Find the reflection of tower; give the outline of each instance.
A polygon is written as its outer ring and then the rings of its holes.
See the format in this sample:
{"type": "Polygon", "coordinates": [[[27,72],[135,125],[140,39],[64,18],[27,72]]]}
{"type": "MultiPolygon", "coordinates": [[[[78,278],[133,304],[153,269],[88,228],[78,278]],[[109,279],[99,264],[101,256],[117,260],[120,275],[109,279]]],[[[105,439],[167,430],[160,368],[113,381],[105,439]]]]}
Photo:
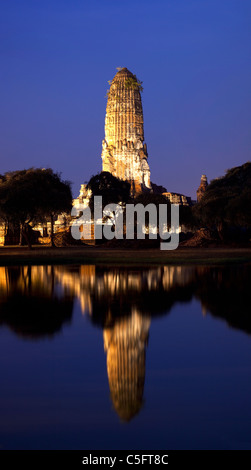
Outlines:
{"type": "Polygon", "coordinates": [[[107,354],[107,370],[111,396],[114,407],[120,418],[124,421],[128,421],[139,412],[142,405],[143,397],[145,374],[145,353],[150,325],[150,317],[142,315],[133,309],[131,316],[119,319],[113,326],[104,328],[104,347],[107,354]]]}
{"type": "Polygon", "coordinates": [[[140,192],[145,188],[150,188],[150,172],[147,160],[148,158],[146,146],[144,142],[143,115],[141,96],[140,92],[142,87],[140,83],[134,75],[125,68],[121,68],[112,80],[108,94],[105,123],[105,136],[102,147],[102,171],[108,171],[118,178],[129,181],[133,192],[140,192]]]}
{"type": "Polygon", "coordinates": [[[201,182],[199,187],[197,191],[197,200],[199,203],[204,194],[207,188],[208,184],[206,175],[202,175],[201,178],[201,182]]]}

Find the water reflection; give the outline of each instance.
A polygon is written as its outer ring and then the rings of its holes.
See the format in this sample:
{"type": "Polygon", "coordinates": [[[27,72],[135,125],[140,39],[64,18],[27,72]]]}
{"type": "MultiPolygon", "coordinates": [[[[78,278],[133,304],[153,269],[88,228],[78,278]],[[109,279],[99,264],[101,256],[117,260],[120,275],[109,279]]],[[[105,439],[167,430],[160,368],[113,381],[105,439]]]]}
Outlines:
{"type": "Polygon", "coordinates": [[[194,280],[194,267],[160,267],[147,269],[135,268],[104,268],[93,266],[69,267],[60,266],[55,269],[56,278],[65,289],[79,299],[81,309],[83,314],[88,313],[91,317],[93,322],[98,324],[103,327],[109,322],[125,315],[131,315],[132,310],[135,309],[143,314],[152,316],[167,313],[176,301],[189,301],[192,297],[192,291],[187,288],[194,280]]]}
{"type": "Polygon", "coordinates": [[[195,274],[196,283],[195,281],[194,295],[200,300],[203,312],[225,320],[229,326],[243,331],[249,334],[251,333],[251,319],[250,315],[251,295],[250,283],[251,275],[251,266],[246,265],[241,267],[211,268],[200,267],[196,269],[195,274]]]}
{"type": "Polygon", "coordinates": [[[146,351],[151,321],[155,316],[168,314],[176,302],[190,302],[195,296],[200,302],[203,316],[208,313],[225,320],[232,327],[251,333],[250,304],[251,299],[250,280],[251,266],[223,268],[163,266],[149,269],[129,268],[104,268],[93,266],[31,266],[31,267],[0,267],[0,325],[8,327],[18,335],[30,339],[36,339],[54,335],[59,332],[64,324],[71,321],[72,317],[74,299],[78,299],[82,314],[89,315],[92,322],[103,329],[104,349],[107,361],[107,373],[112,401],[114,408],[121,419],[128,421],[140,411],[143,401],[145,374],[146,351]]]}
{"type": "Polygon", "coordinates": [[[55,280],[55,272],[54,267],[48,266],[20,266],[18,267],[0,267],[0,325],[5,326],[23,338],[35,340],[53,336],[60,331],[64,323],[70,323],[72,317],[74,296],[68,292],[58,291],[58,286],[55,280]]]}
{"type": "Polygon", "coordinates": [[[112,325],[104,328],[103,336],[104,340],[104,346],[107,356],[107,372],[112,402],[115,409],[121,419],[125,421],[128,421],[137,414],[142,406],[145,376],[145,353],[147,344],[150,325],[150,318],[148,315],[144,316],[136,310],[133,310],[130,316],[120,319],[112,325]]]}

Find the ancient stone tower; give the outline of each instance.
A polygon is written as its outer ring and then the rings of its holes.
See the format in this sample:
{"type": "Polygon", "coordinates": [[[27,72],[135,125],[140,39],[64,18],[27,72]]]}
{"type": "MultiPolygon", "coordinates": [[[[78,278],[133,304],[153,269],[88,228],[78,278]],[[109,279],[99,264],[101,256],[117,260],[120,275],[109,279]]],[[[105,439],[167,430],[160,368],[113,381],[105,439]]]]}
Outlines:
{"type": "Polygon", "coordinates": [[[132,193],[136,194],[151,188],[149,166],[147,161],[148,157],[146,145],[144,141],[143,116],[141,97],[142,84],[127,68],[121,68],[110,83],[110,89],[108,92],[108,96],[105,121],[105,138],[102,143],[102,170],[110,172],[116,177],[130,182],[132,193]]]}
{"type": "Polygon", "coordinates": [[[197,191],[197,200],[199,203],[204,194],[207,188],[208,184],[207,178],[206,175],[202,175],[201,178],[201,182],[199,187],[197,191]]]}

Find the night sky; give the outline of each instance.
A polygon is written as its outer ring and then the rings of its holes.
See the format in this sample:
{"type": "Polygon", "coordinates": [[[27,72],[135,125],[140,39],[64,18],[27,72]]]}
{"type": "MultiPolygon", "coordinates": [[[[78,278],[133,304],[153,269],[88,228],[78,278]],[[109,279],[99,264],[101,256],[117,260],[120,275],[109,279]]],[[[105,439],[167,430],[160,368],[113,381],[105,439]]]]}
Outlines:
{"type": "Polygon", "coordinates": [[[251,96],[251,4],[249,0],[94,0],[0,0],[0,39],[1,62],[0,173],[31,167],[50,167],[61,173],[62,178],[72,181],[74,197],[78,195],[80,185],[101,170],[101,154],[108,83],[117,72],[116,67],[126,67],[143,81],[144,90],[142,96],[145,127],[145,138],[148,148],[151,180],[166,187],[168,191],[176,191],[194,198],[202,174],[206,174],[209,180],[224,174],[226,169],[242,164],[250,160],[251,96]]]}

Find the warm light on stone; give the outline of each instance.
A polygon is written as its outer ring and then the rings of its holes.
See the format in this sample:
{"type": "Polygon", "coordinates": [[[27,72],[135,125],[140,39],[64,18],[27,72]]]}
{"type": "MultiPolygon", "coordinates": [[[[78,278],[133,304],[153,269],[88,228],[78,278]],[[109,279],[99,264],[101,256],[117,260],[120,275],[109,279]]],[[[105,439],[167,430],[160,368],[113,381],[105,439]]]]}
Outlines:
{"type": "Polygon", "coordinates": [[[204,194],[207,188],[208,184],[207,178],[206,175],[202,175],[201,178],[201,182],[199,187],[197,191],[197,200],[199,203],[204,194]]]}
{"type": "Polygon", "coordinates": [[[131,184],[132,194],[140,193],[142,190],[151,188],[147,149],[144,139],[143,114],[141,96],[140,92],[142,88],[141,84],[133,74],[125,68],[121,68],[110,83],[110,89],[108,92],[108,96],[105,121],[105,137],[102,144],[102,171],[108,171],[118,178],[129,181],[131,184]]]}

